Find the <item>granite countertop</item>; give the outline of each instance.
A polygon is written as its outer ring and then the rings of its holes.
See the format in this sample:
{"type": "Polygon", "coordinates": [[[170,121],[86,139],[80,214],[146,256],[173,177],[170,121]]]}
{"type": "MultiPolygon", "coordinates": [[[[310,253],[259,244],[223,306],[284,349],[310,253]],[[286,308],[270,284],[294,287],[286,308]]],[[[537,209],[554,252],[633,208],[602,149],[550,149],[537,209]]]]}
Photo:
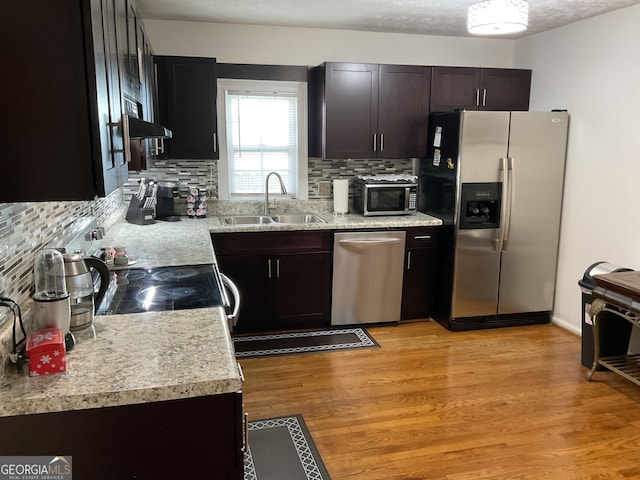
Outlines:
{"type": "Polygon", "coordinates": [[[347,214],[341,215],[319,211],[318,215],[324,219],[326,223],[291,224],[275,223],[252,225],[223,225],[218,216],[200,220],[206,221],[211,232],[221,233],[228,232],[305,230],[335,230],[371,228],[405,228],[427,226],[438,226],[443,224],[441,219],[420,212],[410,215],[388,216],[375,216],[367,217],[357,214],[347,214]]]}
{"type": "Polygon", "coordinates": [[[209,232],[207,219],[191,219],[184,217],[180,222],[158,222],[148,225],[137,225],[128,223],[123,220],[109,229],[105,236],[99,243],[98,247],[117,246],[124,246],[130,259],[136,262],[131,268],[148,268],[170,266],[211,264],[215,261],[213,249],[209,232]]]}
{"type": "MultiPolygon", "coordinates": [[[[241,379],[224,311],[219,308],[211,308],[124,315],[96,316],[93,328],[76,333],[77,345],[67,356],[67,369],[66,373],[29,378],[25,373],[6,369],[0,379],[0,417],[134,404],[232,392],[241,389],[241,379]]],[[[441,220],[424,214],[382,217],[365,217],[353,214],[341,215],[319,211],[327,223],[223,226],[216,215],[201,219],[184,218],[178,222],[163,222],[142,226],[127,223],[123,220],[115,223],[97,246],[125,246],[130,258],[137,262],[130,268],[148,268],[168,266],[210,264],[216,261],[210,235],[214,232],[310,230],[380,228],[400,228],[441,225],[441,220]]]]}
{"type": "Polygon", "coordinates": [[[91,328],[76,333],[77,345],[67,356],[67,369],[66,373],[34,377],[27,376],[25,372],[15,372],[0,379],[0,416],[8,416],[94,408],[170,400],[223,393],[234,392],[241,388],[241,379],[233,353],[233,349],[225,315],[221,308],[199,309],[96,317],[94,323],[95,337],[91,328]]]}

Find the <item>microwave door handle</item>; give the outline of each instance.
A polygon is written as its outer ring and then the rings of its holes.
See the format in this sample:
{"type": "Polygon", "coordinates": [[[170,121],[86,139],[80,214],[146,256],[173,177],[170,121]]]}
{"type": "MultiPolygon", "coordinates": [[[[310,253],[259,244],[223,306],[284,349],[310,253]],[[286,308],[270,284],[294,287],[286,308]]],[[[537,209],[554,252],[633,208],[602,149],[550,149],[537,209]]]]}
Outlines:
{"type": "Polygon", "coordinates": [[[410,197],[410,187],[405,187],[404,209],[406,211],[410,210],[409,209],[410,197]]]}

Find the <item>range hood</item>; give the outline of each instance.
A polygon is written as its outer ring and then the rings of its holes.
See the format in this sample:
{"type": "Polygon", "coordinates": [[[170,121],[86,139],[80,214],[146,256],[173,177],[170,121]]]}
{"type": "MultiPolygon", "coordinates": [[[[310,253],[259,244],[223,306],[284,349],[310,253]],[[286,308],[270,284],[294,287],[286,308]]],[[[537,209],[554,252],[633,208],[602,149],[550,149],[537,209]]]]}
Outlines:
{"type": "Polygon", "coordinates": [[[128,127],[129,139],[163,138],[161,139],[172,138],[172,132],[161,125],[142,120],[131,115],[124,115],[128,121],[128,127]]]}

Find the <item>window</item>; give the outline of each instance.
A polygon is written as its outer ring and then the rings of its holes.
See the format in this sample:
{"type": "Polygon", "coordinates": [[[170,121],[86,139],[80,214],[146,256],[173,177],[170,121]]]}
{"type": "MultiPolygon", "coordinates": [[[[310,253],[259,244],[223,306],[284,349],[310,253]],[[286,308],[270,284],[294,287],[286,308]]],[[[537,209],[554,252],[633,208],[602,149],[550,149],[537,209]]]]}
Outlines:
{"type": "MultiPolygon", "coordinates": [[[[289,198],[307,199],[307,104],[306,83],[244,80],[218,79],[218,87],[220,158],[218,165],[219,199],[247,200],[262,199],[264,195],[265,179],[269,172],[276,171],[282,176],[289,198]]],[[[273,178],[269,186],[269,192],[280,193],[279,183],[273,178]]]]}

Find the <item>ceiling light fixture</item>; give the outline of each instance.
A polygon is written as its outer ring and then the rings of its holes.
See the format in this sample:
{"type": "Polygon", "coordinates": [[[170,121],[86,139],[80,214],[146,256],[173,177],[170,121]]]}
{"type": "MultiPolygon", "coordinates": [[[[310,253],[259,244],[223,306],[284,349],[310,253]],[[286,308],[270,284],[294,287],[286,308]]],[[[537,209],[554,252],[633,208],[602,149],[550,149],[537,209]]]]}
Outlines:
{"type": "Polygon", "coordinates": [[[467,25],[469,33],[482,35],[503,34],[508,34],[517,33],[526,30],[528,26],[528,2],[523,0],[488,0],[473,4],[468,9],[468,20],[467,25]]]}

